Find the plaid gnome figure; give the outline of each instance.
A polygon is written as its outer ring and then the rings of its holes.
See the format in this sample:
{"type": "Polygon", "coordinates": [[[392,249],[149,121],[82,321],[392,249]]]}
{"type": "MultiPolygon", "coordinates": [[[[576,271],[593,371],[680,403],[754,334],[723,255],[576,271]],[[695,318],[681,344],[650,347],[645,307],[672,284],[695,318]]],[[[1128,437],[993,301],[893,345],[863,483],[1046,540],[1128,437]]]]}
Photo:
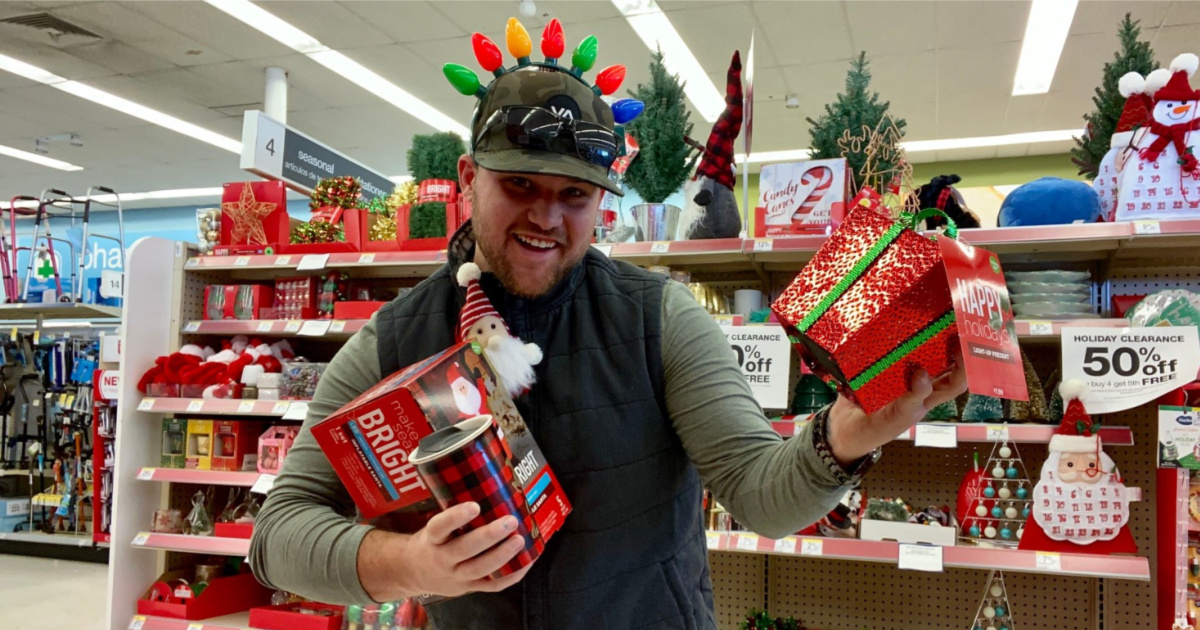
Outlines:
{"type": "Polygon", "coordinates": [[[689,240],[738,237],[742,223],[734,192],[734,143],[740,132],[743,120],[743,100],[740,53],[735,50],[727,74],[726,107],[714,125],[695,175],[685,186],[686,205],[680,223],[682,234],[689,240]]]}

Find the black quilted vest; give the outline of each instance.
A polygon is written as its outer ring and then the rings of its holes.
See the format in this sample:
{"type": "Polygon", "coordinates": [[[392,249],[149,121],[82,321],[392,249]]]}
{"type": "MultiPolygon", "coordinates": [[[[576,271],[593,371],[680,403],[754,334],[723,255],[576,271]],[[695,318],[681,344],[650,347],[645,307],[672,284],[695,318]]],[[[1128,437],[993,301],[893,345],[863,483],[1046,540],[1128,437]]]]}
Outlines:
{"type": "MultiPolygon", "coordinates": [[[[430,614],[438,630],[479,629],[571,630],[716,629],[701,512],[702,484],[666,414],[661,353],[661,301],[665,278],[591,251],[563,282],[543,298],[528,301],[508,295],[493,276],[485,274],[480,284],[516,336],[539,345],[545,353],[532,391],[515,402],[573,504],[573,511],[521,584],[497,594],[472,594],[430,606],[430,614]]],[[[449,263],[404,296],[381,309],[377,321],[379,358],[385,375],[451,346],[465,294],[452,280],[459,258],[451,253],[449,263]]]]}

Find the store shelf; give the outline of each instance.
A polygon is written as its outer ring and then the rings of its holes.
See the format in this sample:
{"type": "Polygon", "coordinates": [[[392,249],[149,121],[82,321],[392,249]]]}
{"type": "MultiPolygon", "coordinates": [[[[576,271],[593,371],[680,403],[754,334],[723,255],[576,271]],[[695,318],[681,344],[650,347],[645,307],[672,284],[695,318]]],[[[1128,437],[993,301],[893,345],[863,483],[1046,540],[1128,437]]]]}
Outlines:
{"type": "Polygon", "coordinates": [[[246,630],[250,628],[248,611],[199,621],[193,621],[151,616],[135,615],[127,626],[127,630],[246,630]]]}
{"type": "Polygon", "coordinates": [[[348,339],[366,325],[369,320],[358,319],[356,320],[194,320],[186,323],[181,331],[185,334],[204,335],[258,335],[278,337],[315,337],[334,340],[348,339]]]}
{"type": "Polygon", "coordinates": [[[27,469],[0,469],[0,477],[5,476],[26,476],[31,472],[27,469]]]}
{"type": "Polygon", "coordinates": [[[282,401],[262,400],[216,399],[154,398],[143,398],[137,407],[138,411],[154,413],[185,413],[201,415],[223,415],[280,417],[303,420],[309,401],[303,400],[282,401]]]}
{"type": "Polygon", "coordinates": [[[1062,329],[1066,327],[1110,328],[1124,328],[1130,325],[1127,319],[1121,318],[1114,318],[1110,319],[1052,319],[1030,320],[1019,319],[1015,321],[1018,337],[1021,344],[1060,344],[1062,329]]]}
{"type": "MultiPolygon", "coordinates": [[[[932,423],[923,423],[917,426],[951,426],[956,428],[957,442],[964,443],[984,443],[1002,441],[1007,435],[1007,441],[1019,443],[1047,444],[1057,428],[1057,425],[1015,424],[949,423],[932,423]]],[[[1101,440],[1105,446],[1132,446],[1134,442],[1132,431],[1129,427],[1105,426],[1100,429],[1101,440]]],[[[780,420],[772,421],[772,427],[784,437],[792,437],[801,431],[807,420],[780,420]]],[[[902,441],[914,440],[917,429],[913,427],[895,439],[902,441]]]]}
{"type": "Polygon", "coordinates": [[[354,277],[424,277],[430,275],[446,261],[446,251],[339,253],[315,256],[296,255],[196,256],[188,259],[184,266],[186,271],[232,271],[236,277],[268,278],[317,272],[327,269],[352,270],[354,277]],[[319,267],[303,271],[298,269],[302,264],[313,265],[319,258],[324,260],[319,267]]]}
{"type": "Polygon", "coordinates": [[[256,471],[245,472],[165,468],[144,467],[139,470],[137,478],[143,481],[201,484],[228,486],[240,486],[249,487],[254,485],[262,475],[256,471]]]}
{"type": "Polygon", "coordinates": [[[76,534],[72,533],[59,533],[49,534],[39,531],[31,531],[27,532],[14,532],[0,533],[0,541],[6,541],[43,544],[76,547],[108,547],[104,542],[98,543],[94,541],[91,533],[76,534]]]}
{"type": "Polygon", "coordinates": [[[670,241],[619,243],[611,246],[610,257],[644,267],[659,265],[696,271],[735,271],[749,269],[749,260],[743,252],[744,240],[737,238],[685,241],[670,241]]]}
{"type": "Polygon", "coordinates": [[[25,303],[23,304],[0,304],[0,320],[33,320],[40,319],[73,320],[111,319],[120,319],[122,315],[122,308],[80,303],[25,303]]]}
{"type": "MultiPolygon", "coordinates": [[[[954,546],[943,548],[943,564],[945,568],[960,568],[1103,578],[1150,581],[1149,559],[1136,556],[1118,556],[1075,554],[1058,554],[1010,549],[954,546]]],[[[711,532],[707,533],[709,550],[819,557],[826,559],[847,560],[898,564],[900,543],[851,539],[790,537],[778,541],[746,533],[711,532]]]]}
{"type": "Polygon", "coordinates": [[[250,539],[224,538],[212,536],[195,536],[179,534],[167,534],[147,532],[141,532],[132,540],[132,546],[139,548],[165,550],[194,553],[212,554],[232,556],[245,556],[249,554],[250,539]]]}

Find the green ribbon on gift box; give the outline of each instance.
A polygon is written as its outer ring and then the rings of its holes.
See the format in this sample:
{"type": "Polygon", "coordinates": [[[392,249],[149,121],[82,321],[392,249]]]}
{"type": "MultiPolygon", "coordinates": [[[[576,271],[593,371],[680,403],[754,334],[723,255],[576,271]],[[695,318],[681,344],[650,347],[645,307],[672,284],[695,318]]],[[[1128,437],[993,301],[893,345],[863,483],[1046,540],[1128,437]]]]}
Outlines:
{"type": "MultiPolygon", "coordinates": [[[[916,230],[922,221],[933,216],[940,216],[947,221],[946,235],[956,239],[959,232],[953,220],[939,209],[927,209],[917,213],[902,213],[900,218],[882,235],[852,267],[849,271],[817,304],[795,327],[805,334],[849,289],[902,233],[906,229],[916,230]]],[[[857,390],[954,323],[956,314],[951,310],[943,315],[851,380],[850,387],[857,390]]]]}

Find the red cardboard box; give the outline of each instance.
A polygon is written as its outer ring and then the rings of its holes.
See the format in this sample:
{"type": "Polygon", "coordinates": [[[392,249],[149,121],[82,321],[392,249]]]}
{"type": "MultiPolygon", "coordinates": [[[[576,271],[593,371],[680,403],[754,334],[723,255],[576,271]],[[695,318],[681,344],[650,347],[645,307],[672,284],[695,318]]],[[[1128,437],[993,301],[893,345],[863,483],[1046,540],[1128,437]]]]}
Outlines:
{"type": "Polygon", "coordinates": [[[274,247],[278,252],[279,246],[288,242],[290,233],[290,223],[286,205],[286,188],[283,181],[225,182],[223,193],[219,244],[230,248],[227,254],[246,254],[251,252],[237,249],[241,247],[248,247],[258,253],[257,248],[274,247]]]}
{"type": "Polygon", "coordinates": [[[512,401],[476,344],[462,343],[396,373],[359,396],[312,429],[314,435],[364,516],[369,519],[429,500],[428,509],[436,509],[431,495],[407,457],[422,438],[434,431],[482,414],[492,414],[508,444],[513,466],[544,539],[549,539],[572,509],[570,503],[512,401]]]}
{"type": "Polygon", "coordinates": [[[204,320],[249,320],[260,319],[261,309],[273,306],[274,292],[272,287],[261,285],[207,285],[205,289],[205,305],[203,316],[204,320]]]}
{"type": "Polygon", "coordinates": [[[251,471],[256,469],[258,439],[265,429],[264,423],[246,420],[233,421],[229,420],[214,420],[213,427],[211,470],[232,471],[251,471]]]}
{"type": "Polygon", "coordinates": [[[361,319],[368,319],[388,302],[380,301],[343,301],[334,303],[333,319],[338,320],[361,319]]]}
{"type": "Polygon", "coordinates": [[[396,238],[384,240],[371,240],[370,235],[371,231],[378,220],[379,216],[362,209],[346,210],[347,220],[347,227],[346,236],[347,240],[354,238],[360,252],[379,252],[400,251],[399,231],[396,238]],[[356,224],[358,228],[352,235],[350,228],[351,224],[356,224]],[[354,214],[358,214],[359,218],[353,219],[348,217],[354,214]]]}
{"type": "Polygon", "coordinates": [[[446,237],[437,237],[413,239],[407,238],[409,231],[409,212],[412,207],[407,205],[399,208],[396,215],[397,229],[397,237],[400,243],[400,251],[420,251],[443,250],[447,248],[449,237],[453,235],[460,226],[460,212],[458,202],[454,201],[446,203],[446,237]]]}
{"type": "MultiPolygon", "coordinates": [[[[213,579],[199,596],[171,602],[153,601],[154,587],[148,589],[137,602],[137,614],[192,620],[205,619],[247,610],[251,607],[269,605],[273,591],[261,585],[251,573],[244,573],[238,575],[213,579]]],[[[165,573],[155,581],[170,584],[178,580],[190,580],[193,576],[191,571],[179,570],[165,573]]]]}
{"type": "Polygon", "coordinates": [[[249,625],[256,629],[267,630],[342,630],[345,607],[313,602],[294,603],[251,608],[249,619],[249,625]],[[304,613],[300,610],[321,611],[328,614],[304,613]]]}

